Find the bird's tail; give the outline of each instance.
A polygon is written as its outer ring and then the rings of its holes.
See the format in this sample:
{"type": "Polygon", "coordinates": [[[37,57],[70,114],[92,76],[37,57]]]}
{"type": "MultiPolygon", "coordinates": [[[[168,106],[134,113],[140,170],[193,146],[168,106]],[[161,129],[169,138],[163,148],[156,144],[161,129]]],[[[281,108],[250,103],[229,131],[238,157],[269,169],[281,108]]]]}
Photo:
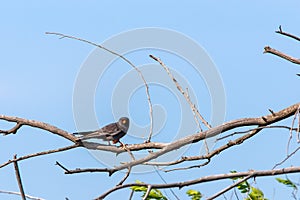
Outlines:
{"type": "Polygon", "coordinates": [[[76,132],[72,134],[75,135],[79,135],[78,139],[82,140],[95,139],[95,138],[98,139],[103,139],[104,136],[103,135],[99,135],[99,133],[94,131],[86,131],[82,132],[76,132]]]}

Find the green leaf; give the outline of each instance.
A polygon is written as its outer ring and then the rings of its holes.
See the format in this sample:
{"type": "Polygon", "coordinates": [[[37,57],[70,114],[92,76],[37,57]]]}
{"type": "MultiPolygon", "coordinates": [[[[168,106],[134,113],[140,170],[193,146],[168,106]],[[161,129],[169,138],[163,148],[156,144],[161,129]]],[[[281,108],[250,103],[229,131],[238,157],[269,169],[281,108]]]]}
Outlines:
{"type": "Polygon", "coordinates": [[[291,187],[296,190],[297,188],[297,187],[292,181],[287,178],[287,179],[276,178],[276,179],[278,182],[283,184],[289,187],[291,187]]]}
{"type": "Polygon", "coordinates": [[[251,191],[247,198],[244,200],[266,200],[268,199],[264,198],[264,194],[260,189],[253,187],[251,187],[251,191]]]}
{"type": "MultiPolygon", "coordinates": [[[[151,190],[146,200],[167,200],[167,198],[162,194],[160,190],[156,189],[151,189],[151,190]]],[[[146,193],[148,188],[145,186],[132,186],[130,187],[133,191],[138,192],[143,192],[142,198],[143,197],[144,197],[146,193]]],[[[144,183],[138,180],[134,181],[137,183],[144,183]]]]}
{"type": "Polygon", "coordinates": [[[202,196],[202,195],[199,191],[190,189],[190,190],[187,191],[186,194],[191,197],[192,200],[200,200],[202,196]]]}

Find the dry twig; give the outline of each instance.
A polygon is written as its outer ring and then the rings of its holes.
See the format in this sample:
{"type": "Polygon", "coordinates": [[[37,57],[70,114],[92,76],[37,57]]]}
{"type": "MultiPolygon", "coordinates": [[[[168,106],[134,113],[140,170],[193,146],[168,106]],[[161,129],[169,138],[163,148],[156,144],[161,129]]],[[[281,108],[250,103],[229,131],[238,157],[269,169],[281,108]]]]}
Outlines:
{"type": "Polygon", "coordinates": [[[56,35],[62,37],[59,39],[67,38],[77,40],[86,43],[104,50],[108,52],[121,58],[136,70],[138,74],[141,78],[145,86],[148,104],[149,106],[150,125],[150,130],[148,138],[146,142],[150,142],[151,140],[152,135],[153,131],[153,108],[151,100],[149,91],[149,87],[142,73],[139,68],[135,66],[132,62],[122,55],[101,45],[95,43],[84,39],[71,36],[60,33],[50,32],[46,32],[46,34],[56,35]]]}
{"type": "MultiPolygon", "coordinates": [[[[20,191],[20,195],[22,199],[22,200],[26,200],[26,198],[24,190],[21,179],[21,177],[17,161],[14,161],[14,166],[16,177],[20,191]]],[[[17,158],[17,155],[14,155],[14,160],[18,159],[17,158]]]]}
{"type": "MultiPolygon", "coordinates": [[[[165,70],[171,79],[173,81],[177,88],[182,94],[184,96],[192,111],[201,121],[206,127],[210,129],[211,127],[211,126],[203,117],[199,112],[195,105],[195,104],[192,103],[188,94],[188,92],[185,92],[182,88],[178,82],[172,74],[167,66],[158,58],[152,55],[149,55],[149,57],[158,62],[165,70]]],[[[196,119],[196,123],[199,124],[197,121],[196,119]]],[[[202,131],[201,128],[200,130],[202,131]]]]}

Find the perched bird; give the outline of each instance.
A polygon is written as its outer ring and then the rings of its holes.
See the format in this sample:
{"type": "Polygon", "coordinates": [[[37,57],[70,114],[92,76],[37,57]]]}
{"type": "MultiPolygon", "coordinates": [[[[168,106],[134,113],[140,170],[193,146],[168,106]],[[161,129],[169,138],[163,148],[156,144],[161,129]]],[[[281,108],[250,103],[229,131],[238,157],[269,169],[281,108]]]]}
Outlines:
{"type": "Polygon", "coordinates": [[[105,126],[98,130],[92,131],[80,132],[72,133],[75,134],[81,135],[79,138],[81,141],[95,138],[96,139],[101,139],[110,143],[111,140],[113,143],[114,144],[118,142],[123,146],[123,142],[119,141],[127,132],[129,127],[129,118],[125,117],[121,117],[118,122],[112,123],[105,126]]]}

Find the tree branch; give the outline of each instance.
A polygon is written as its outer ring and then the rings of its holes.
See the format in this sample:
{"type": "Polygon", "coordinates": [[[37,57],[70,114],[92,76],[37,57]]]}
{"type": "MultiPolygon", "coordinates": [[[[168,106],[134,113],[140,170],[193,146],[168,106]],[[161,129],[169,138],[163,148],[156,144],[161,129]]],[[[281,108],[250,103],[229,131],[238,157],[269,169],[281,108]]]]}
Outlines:
{"type": "Polygon", "coordinates": [[[15,126],[12,128],[8,130],[0,130],[0,134],[1,132],[3,135],[14,134],[19,130],[17,129],[20,129],[23,124],[21,122],[17,122],[15,126]]]}
{"type": "MultiPolygon", "coordinates": [[[[26,200],[24,189],[22,183],[19,169],[17,161],[14,161],[14,166],[16,177],[20,191],[20,195],[22,199],[22,200],[26,200]]],[[[18,159],[17,158],[17,155],[14,155],[14,160],[18,159]]]]}
{"type": "Polygon", "coordinates": [[[291,116],[296,112],[300,103],[297,103],[278,112],[273,115],[273,114],[255,118],[245,118],[231,121],[203,132],[190,135],[178,140],[171,143],[157,152],[150,154],[144,158],[126,163],[117,167],[113,168],[113,172],[124,169],[130,166],[133,166],[144,163],[148,161],[156,158],[173,150],[178,149],[186,145],[197,142],[204,139],[208,138],[213,137],[221,133],[238,127],[255,125],[264,126],[271,124],[291,116]]]}
{"type": "MultiPolygon", "coordinates": [[[[48,131],[54,134],[58,135],[75,143],[79,142],[78,141],[78,138],[73,135],[68,133],[68,132],[51,125],[46,123],[33,120],[23,119],[24,118],[14,117],[10,116],[0,115],[0,119],[10,122],[14,122],[18,124],[24,125],[25,125],[41,129],[48,131]]],[[[4,134],[6,134],[2,132],[4,131],[1,132],[4,134]]]]}
{"type": "Polygon", "coordinates": [[[274,55],[278,56],[284,59],[296,64],[300,64],[300,59],[295,58],[288,55],[277,50],[270,47],[271,46],[268,46],[264,47],[264,52],[262,53],[270,53],[274,55]]]}
{"type": "Polygon", "coordinates": [[[143,198],[143,200],[147,200],[148,197],[151,191],[152,187],[153,186],[149,185],[147,186],[147,190],[143,198]]]}
{"type": "MultiPolygon", "coordinates": [[[[20,192],[8,191],[6,191],[0,190],[0,193],[7,194],[19,195],[20,196],[21,195],[20,192]]],[[[44,199],[37,197],[35,197],[25,194],[25,196],[27,199],[36,200],[44,200],[44,199]]]]}
{"type": "Polygon", "coordinates": [[[252,171],[234,173],[224,174],[220,174],[208,176],[206,176],[196,179],[183,182],[179,182],[164,184],[159,184],[137,183],[131,183],[117,186],[109,190],[98,197],[97,196],[96,200],[100,200],[105,198],[108,195],[118,190],[134,186],[141,186],[148,187],[148,185],[151,185],[152,189],[160,189],[173,188],[177,188],[181,189],[183,187],[202,183],[207,182],[217,181],[225,179],[251,176],[252,177],[274,176],[276,175],[294,173],[299,173],[300,171],[300,166],[296,166],[298,167],[291,167],[279,169],[267,170],[256,171],[250,170],[252,171]]]}
{"type": "Polygon", "coordinates": [[[57,149],[45,151],[40,152],[32,154],[26,155],[18,158],[12,159],[14,160],[9,160],[6,162],[0,165],[0,169],[1,168],[8,165],[8,164],[19,161],[24,160],[30,158],[39,156],[53,153],[64,151],[75,148],[80,146],[80,144],[75,144],[73,145],[57,149]]]}
{"type": "Polygon", "coordinates": [[[225,193],[238,185],[243,182],[251,178],[252,177],[254,176],[251,174],[247,176],[231,185],[218,192],[210,197],[209,197],[205,200],[212,200],[225,193]]]}
{"type": "MultiPolygon", "coordinates": [[[[297,110],[300,104],[299,102],[278,112],[268,115],[260,117],[254,118],[244,118],[230,121],[221,125],[205,131],[200,133],[196,133],[177,140],[167,145],[158,151],[150,154],[140,159],[131,161],[120,165],[113,168],[91,169],[69,170],[73,173],[92,172],[90,171],[97,172],[107,172],[111,175],[116,172],[127,168],[142,164],[156,158],[169,152],[180,148],[189,144],[194,143],[207,138],[213,137],[219,134],[238,127],[258,125],[259,126],[266,126],[270,124],[274,123],[287,118],[293,115],[297,110]]],[[[253,136],[260,130],[258,129],[242,137],[235,141],[236,142],[242,143],[244,140],[253,136]]],[[[213,150],[212,154],[218,154],[219,152],[213,150]]],[[[227,145],[234,145],[234,143],[230,142],[227,145]]],[[[226,146],[222,147],[226,150],[226,146]]]]}
{"type": "Polygon", "coordinates": [[[296,36],[286,32],[284,32],[283,33],[282,28],[280,24],[279,29],[278,31],[275,31],[276,33],[289,37],[294,39],[298,41],[300,41],[300,38],[296,36]]]}

